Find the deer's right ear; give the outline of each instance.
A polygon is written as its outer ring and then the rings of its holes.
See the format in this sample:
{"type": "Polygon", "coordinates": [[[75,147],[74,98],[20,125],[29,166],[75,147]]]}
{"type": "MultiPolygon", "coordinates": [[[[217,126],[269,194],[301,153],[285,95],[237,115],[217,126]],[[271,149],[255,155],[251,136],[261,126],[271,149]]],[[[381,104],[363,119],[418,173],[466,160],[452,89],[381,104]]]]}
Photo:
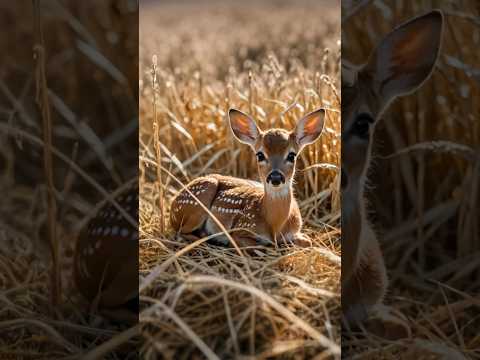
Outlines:
{"type": "Polygon", "coordinates": [[[235,137],[241,142],[250,145],[253,149],[260,133],[260,132],[254,120],[246,114],[238,110],[234,109],[230,109],[228,113],[229,120],[232,131],[235,137]]]}
{"type": "Polygon", "coordinates": [[[435,65],[439,52],[443,30],[443,14],[436,10],[414,19],[398,27],[385,37],[370,58],[365,69],[373,76],[373,87],[382,100],[380,105],[385,106],[396,97],[410,93],[419,87],[430,75],[435,65]]]}

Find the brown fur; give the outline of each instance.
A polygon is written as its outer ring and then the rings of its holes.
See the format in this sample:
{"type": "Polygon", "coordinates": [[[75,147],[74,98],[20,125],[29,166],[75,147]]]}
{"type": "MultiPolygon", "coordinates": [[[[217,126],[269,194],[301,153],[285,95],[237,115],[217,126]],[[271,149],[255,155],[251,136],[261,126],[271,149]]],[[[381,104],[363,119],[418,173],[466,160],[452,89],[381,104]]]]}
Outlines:
{"type": "Polygon", "coordinates": [[[214,219],[218,220],[227,231],[234,230],[231,235],[242,245],[250,245],[260,243],[278,243],[278,241],[296,242],[301,246],[308,245],[308,240],[301,232],[302,221],[300,211],[292,192],[292,182],[295,171],[296,155],[307,145],[315,141],[320,135],[323,128],[324,110],[320,109],[308,114],[300,120],[294,131],[290,132],[282,129],[270,129],[263,132],[249,116],[233,108],[229,112],[230,126],[235,137],[240,141],[250,146],[257,154],[262,152],[263,158],[258,158],[258,169],[261,183],[255,184],[247,180],[213,174],[194,180],[173,199],[171,214],[171,225],[179,233],[188,234],[200,229],[210,235],[221,233],[221,228],[214,219]],[[275,184],[268,180],[269,174],[275,174],[275,184]],[[290,152],[295,154],[293,160],[288,157],[290,152]],[[210,211],[211,215],[206,210],[210,211]]]}
{"type": "MultiPolygon", "coordinates": [[[[276,238],[282,231],[282,230],[286,224],[291,212],[291,207],[292,197],[291,190],[287,197],[281,198],[272,197],[272,196],[266,193],[263,197],[263,215],[270,227],[271,236],[276,238]]],[[[285,229],[287,234],[289,229],[285,229]]]]}
{"type": "Polygon", "coordinates": [[[294,146],[294,144],[292,143],[288,132],[282,129],[273,129],[266,131],[261,140],[265,150],[269,154],[282,154],[290,145],[294,146]]]}
{"type": "MultiPolygon", "coordinates": [[[[222,224],[227,230],[234,229],[244,229],[244,231],[234,232],[234,237],[252,238],[252,232],[259,242],[272,241],[293,241],[297,238],[297,234],[301,229],[302,221],[298,206],[290,190],[288,196],[284,199],[274,199],[266,195],[261,187],[253,186],[248,180],[214,174],[193,180],[187,187],[211,212],[222,224]]],[[[205,227],[209,215],[186,190],[182,190],[174,199],[172,204],[171,219],[172,226],[176,231],[187,234],[205,227]]],[[[214,232],[221,232],[219,227],[215,225],[214,232]]]]}
{"type": "Polygon", "coordinates": [[[342,183],[342,308],[348,321],[358,322],[364,319],[372,308],[382,301],[388,284],[384,262],[377,237],[368,220],[364,196],[364,189],[371,157],[371,151],[375,123],[385,109],[395,97],[407,94],[415,90],[427,79],[433,68],[438,54],[442,30],[443,16],[438,12],[433,12],[402,25],[389,34],[385,38],[371,55],[367,64],[357,68],[342,65],[342,122],[342,177],[346,180],[342,183]],[[372,120],[366,134],[356,128],[357,119],[365,119],[365,113],[372,120]]]}

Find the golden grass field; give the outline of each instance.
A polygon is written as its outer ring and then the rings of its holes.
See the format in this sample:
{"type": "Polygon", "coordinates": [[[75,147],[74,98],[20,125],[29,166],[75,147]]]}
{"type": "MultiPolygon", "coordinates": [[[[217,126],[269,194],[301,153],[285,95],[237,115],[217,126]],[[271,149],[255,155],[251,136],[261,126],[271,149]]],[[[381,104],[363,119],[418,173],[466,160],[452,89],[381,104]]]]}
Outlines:
{"type": "Polygon", "coordinates": [[[140,352],[145,358],[183,359],[272,358],[301,359],[338,357],[340,342],[340,202],[339,192],[340,132],[340,45],[340,7],[334,3],[296,2],[248,2],[244,5],[227,2],[207,2],[142,5],[140,20],[140,273],[140,291],[143,343],[140,352]],[[252,114],[262,128],[279,127],[290,129],[302,115],[319,107],[327,108],[326,128],[319,141],[305,150],[299,162],[295,188],[305,223],[305,231],[315,243],[312,248],[259,248],[256,256],[239,255],[235,249],[208,245],[203,238],[193,243],[175,235],[169,225],[169,206],[174,195],[193,178],[213,172],[235,176],[256,179],[257,172],[253,154],[234,140],[227,127],[226,112],[232,106],[252,114]]]}
{"type": "MultiPolygon", "coordinates": [[[[256,358],[312,359],[337,358],[341,335],[340,282],[340,117],[340,2],[306,0],[257,2],[172,0],[142,3],[140,22],[140,74],[131,61],[137,58],[137,14],[125,0],[43,2],[44,40],[52,126],[53,174],[58,209],[55,219],[49,217],[45,182],[43,120],[35,101],[38,74],[32,48],[36,40],[32,2],[24,0],[2,9],[2,19],[13,35],[3,38],[5,65],[0,72],[0,283],[0,356],[19,358],[137,358],[138,354],[147,359],[256,358]],[[234,249],[207,245],[203,239],[193,243],[174,235],[169,225],[169,205],[176,192],[193,178],[212,172],[255,179],[256,171],[253,153],[230,136],[224,114],[231,105],[252,114],[263,128],[274,126],[290,129],[303,114],[320,106],[327,109],[326,129],[317,144],[306,149],[299,162],[295,188],[305,222],[305,231],[315,243],[312,248],[258,248],[256,256],[239,255],[234,249]],[[136,94],[138,74],[140,110],[140,287],[142,338],[136,340],[137,326],[128,328],[90,311],[71,280],[71,255],[78,233],[111,193],[137,180],[136,94]],[[48,225],[56,225],[64,284],[60,305],[51,307],[52,262],[48,242],[48,225]]],[[[407,316],[414,338],[391,342],[359,331],[342,338],[343,355],[358,359],[437,358],[480,359],[480,305],[479,157],[480,129],[479,7],[475,0],[414,2],[409,1],[361,1],[362,7],[341,25],[344,38],[355,38],[352,46],[342,48],[342,56],[357,62],[364,61],[379,37],[398,23],[426,10],[426,6],[443,8],[447,20],[442,55],[431,80],[416,94],[395,102],[378,128],[369,202],[375,211],[373,221],[380,232],[391,284],[385,301],[407,316]]]]}
{"type": "Polygon", "coordinates": [[[383,340],[368,334],[357,333],[342,341],[342,354],[361,358],[417,358],[429,354],[435,358],[480,358],[479,318],[480,292],[480,223],[478,218],[480,199],[479,188],[480,98],[478,38],[480,34],[479,19],[480,9],[476,1],[463,0],[453,3],[442,1],[413,2],[405,1],[384,1],[382,7],[368,2],[347,19],[348,8],[342,9],[342,58],[360,64],[365,61],[377,42],[395,26],[415,16],[436,8],[443,9],[446,21],[441,54],[437,66],[428,82],[415,94],[396,101],[385,114],[375,133],[375,151],[368,194],[372,218],[380,234],[390,282],[386,302],[403,312],[408,318],[413,338],[395,342],[383,340]]]}

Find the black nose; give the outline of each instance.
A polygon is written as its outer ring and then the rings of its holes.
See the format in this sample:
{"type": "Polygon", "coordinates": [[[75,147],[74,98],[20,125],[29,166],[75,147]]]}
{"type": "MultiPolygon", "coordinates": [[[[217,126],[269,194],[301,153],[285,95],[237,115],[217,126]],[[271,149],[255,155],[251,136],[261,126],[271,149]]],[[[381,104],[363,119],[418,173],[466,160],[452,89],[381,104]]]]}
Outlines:
{"type": "Polygon", "coordinates": [[[346,174],[346,173],[342,167],[341,172],[341,187],[342,189],[346,188],[346,187],[348,183],[348,178],[346,174]]]}
{"type": "Polygon", "coordinates": [[[285,183],[285,178],[283,175],[283,174],[278,171],[273,171],[268,175],[267,179],[267,183],[268,182],[275,186],[279,186],[280,184],[285,183]]]}

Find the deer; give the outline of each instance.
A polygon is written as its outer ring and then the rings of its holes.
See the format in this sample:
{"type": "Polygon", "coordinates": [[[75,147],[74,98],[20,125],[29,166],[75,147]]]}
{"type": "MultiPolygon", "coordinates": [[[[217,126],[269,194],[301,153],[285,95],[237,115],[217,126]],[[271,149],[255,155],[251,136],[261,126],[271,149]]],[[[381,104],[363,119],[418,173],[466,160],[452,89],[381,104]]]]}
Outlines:
{"type": "Polygon", "coordinates": [[[139,188],[137,183],[121,192],[115,199],[119,207],[123,209],[123,213],[111,203],[104,204],[82,229],[77,240],[74,257],[73,276],[77,290],[89,304],[90,313],[96,312],[114,321],[133,324],[138,322],[138,312],[139,306],[138,299],[138,254],[139,238],[138,227],[131,223],[125,215],[126,214],[134,221],[138,221],[138,214],[139,188]]]}
{"type": "Polygon", "coordinates": [[[215,242],[227,246],[230,240],[222,231],[214,217],[221,223],[238,246],[247,247],[262,245],[295,244],[303,247],[311,245],[309,238],[302,232],[302,217],[293,190],[293,182],[297,158],[303,149],[317,140],[323,131],[325,110],[319,109],[307,114],[298,121],[293,131],[276,128],[261,130],[253,118],[239,110],[231,108],[228,112],[228,123],[234,138],[241,143],[249,146],[255,155],[260,182],[217,174],[206,175],[193,180],[175,196],[172,202],[170,214],[171,225],[176,232],[185,235],[210,236],[216,234],[215,242]]]}
{"type": "Polygon", "coordinates": [[[429,78],[438,59],[443,31],[443,14],[439,11],[435,10],[404,23],[397,27],[384,37],[370,55],[366,63],[358,66],[342,62],[342,154],[341,177],[342,201],[342,259],[341,290],[342,309],[346,323],[350,326],[364,325],[375,308],[381,307],[388,287],[387,272],[379,241],[379,235],[369,220],[365,198],[365,188],[368,183],[368,172],[372,159],[372,146],[375,128],[381,117],[394,99],[411,94],[421,87],[429,78]]]}

